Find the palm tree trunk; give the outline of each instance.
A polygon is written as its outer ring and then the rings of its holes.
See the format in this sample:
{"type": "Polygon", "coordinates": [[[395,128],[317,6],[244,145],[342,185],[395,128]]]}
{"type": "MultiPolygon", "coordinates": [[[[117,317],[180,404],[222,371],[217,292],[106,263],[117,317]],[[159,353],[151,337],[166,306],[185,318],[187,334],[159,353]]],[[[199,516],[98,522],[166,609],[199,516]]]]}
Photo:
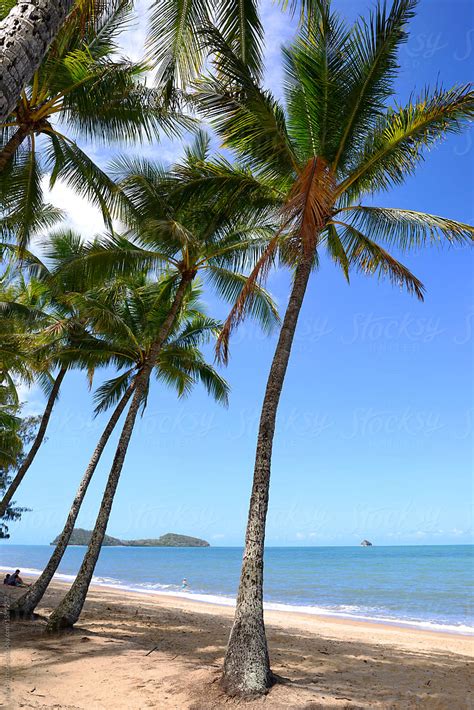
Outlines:
{"type": "Polygon", "coordinates": [[[45,434],[51,415],[53,407],[58,396],[60,387],[68,368],[62,367],[57,376],[47,402],[38,431],[31,447],[25,459],[19,468],[17,473],[13,479],[0,504],[0,519],[4,516],[8,506],[21,482],[26,474],[34,459],[43,441],[45,434]]]}
{"type": "Polygon", "coordinates": [[[42,61],[51,42],[55,37],[74,4],[75,0],[36,0],[32,2],[25,1],[17,2],[10,12],[0,23],[0,123],[5,121],[19,101],[22,89],[29,84],[42,61]]]}
{"type": "Polygon", "coordinates": [[[80,616],[99,555],[110,515],[115,494],[138,412],[139,408],[147,394],[151,372],[162,347],[172,329],[174,322],[183,302],[187,286],[190,280],[190,276],[183,276],[177,291],[171,308],[160,330],[158,337],[150,349],[149,357],[135,378],[135,390],[131,404],[125,420],[102,500],[95,526],[88,547],[78,574],[70,589],[50,616],[46,629],[51,632],[70,627],[74,625],[80,616]]]}
{"type": "Polygon", "coordinates": [[[4,170],[7,164],[14,155],[25,139],[29,134],[29,129],[21,124],[0,152],[0,173],[4,170]]]}
{"type": "Polygon", "coordinates": [[[133,392],[133,383],[127,390],[119,402],[101,436],[78,488],[62,532],[49,561],[41,575],[22,597],[10,607],[10,615],[22,617],[30,616],[40,602],[60,563],[70,539],[83,501],[90,482],[106,445],[133,392]]]}
{"type": "Polygon", "coordinates": [[[277,411],[298,319],[312,267],[313,253],[302,256],[296,270],[293,286],[268,378],[259,427],[254,473],[242,567],[234,622],[231,632],[224,662],[223,687],[229,695],[251,696],[265,693],[274,682],[270,666],[263,616],[263,563],[266,518],[268,506],[272,449],[277,411]]]}

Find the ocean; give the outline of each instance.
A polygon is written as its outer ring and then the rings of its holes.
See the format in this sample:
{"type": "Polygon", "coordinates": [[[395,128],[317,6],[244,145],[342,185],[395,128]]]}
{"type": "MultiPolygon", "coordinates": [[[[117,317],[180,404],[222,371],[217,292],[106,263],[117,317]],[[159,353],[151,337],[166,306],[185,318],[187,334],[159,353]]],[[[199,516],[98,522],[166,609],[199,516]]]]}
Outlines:
{"type": "MultiPolygon", "coordinates": [[[[468,634],[474,632],[473,613],[474,545],[453,546],[321,547],[268,547],[265,554],[265,601],[267,609],[278,609],[416,627],[424,629],[468,634]]],[[[149,594],[155,593],[177,595],[206,602],[233,605],[237,589],[242,553],[242,548],[228,547],[190,548],[103,547],[93,581],[100,585],[149,594]],[[182,578],[187,578],[189,588],[182,589],[182,578]]],[[[52,546],[28,546],[5,543],[0,546],[0,569],[9,571],[18,567],[26,574],[39,574],[52,552],[52,546]]],[[[57,580],[72,580],[79,567],[86,547],[69,547],[57,573],[57,580]]]]}

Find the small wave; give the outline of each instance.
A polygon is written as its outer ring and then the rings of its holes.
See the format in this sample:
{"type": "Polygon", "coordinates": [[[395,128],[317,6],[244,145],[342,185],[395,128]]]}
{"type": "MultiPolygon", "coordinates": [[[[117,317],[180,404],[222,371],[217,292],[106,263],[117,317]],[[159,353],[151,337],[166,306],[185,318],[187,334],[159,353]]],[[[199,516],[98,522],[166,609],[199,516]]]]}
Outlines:
{"type": "MultiPolygon", "coordinates": [[[[299,613],[332,618],[337,618],[402,627],[413,628],[436,632],[452,633],[473,636],[474,632],[474,626],[467,625],[462,623],[456,624],[445,623],[435,620],[424,620],[390,616],[384,615],[384,610],[354,605],[343,605],[327,607],[311,605],[295,605],[279,602],[264,602],[264,608],[269,611],[280,611],[288,613],[299,613]]],[[[97,576],[92,578],[92,584],[102,587],[129,592],[142,594],[175,597],[222,606],[234,607],[236,599],[232,597],[188,590],[183,591],[181,586],[169,584],[151,583],[142,583],[130,584],[114,578],[97,576]]],[[[62,573],[56,573],[53,578],[58,581],[72,582],[76,576],[62,573]]],[[[30,568],[22,568],[22,572],[26,575],[36,577],[41,574],[41,570],[30,568]]],[[[1,571],[10,571],[11,567],[0,566],[1,571]]]]}

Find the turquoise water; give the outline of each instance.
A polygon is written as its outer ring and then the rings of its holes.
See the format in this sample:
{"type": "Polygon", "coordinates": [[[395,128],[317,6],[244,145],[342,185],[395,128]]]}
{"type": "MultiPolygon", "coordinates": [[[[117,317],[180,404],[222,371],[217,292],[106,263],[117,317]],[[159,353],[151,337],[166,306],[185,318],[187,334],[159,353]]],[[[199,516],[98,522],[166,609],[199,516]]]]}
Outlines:
{"type": "MultiPolygon", "coordinates": [[[[283,548],[267,548],[265,558],[265,598],[267,607],[363,619],[464,633],[473,632],[473,608],[474,546],[454,546],[355,547],[283,548]]],[[[236,594],[242,553],[241,548],[212,547],[208,548],[134,548],[105,547],[101,552],[94,579],[95,583],[148,593],[180,594],[205,601],[232,604],[236,594]],[[188,579],[189,589],[183,592],[180,585],[184,576],[188,579]]],[[[52,551],[51,546],[26,546],[2,544],[0,548],[0,568],[9,570],[18,567],[26,573],[39,573],[52,551]]],[[[86,547],[70,547],[59,568],[59,578],[70,579],[77,572],[86,547]]]]}

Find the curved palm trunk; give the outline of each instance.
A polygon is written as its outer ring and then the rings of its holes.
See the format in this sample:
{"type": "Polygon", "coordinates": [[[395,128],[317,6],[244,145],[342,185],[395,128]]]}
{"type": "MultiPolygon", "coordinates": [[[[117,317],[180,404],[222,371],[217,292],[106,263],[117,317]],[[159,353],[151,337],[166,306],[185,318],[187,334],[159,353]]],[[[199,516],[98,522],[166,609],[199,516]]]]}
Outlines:
{"type": "Polygon", "coordinates": [[[263,562],[266,518],[268,506],[272,450],[277,410],[289,359],[297,322],[311,271],[313,254],[303,256],[296,270],[294,282],[268,378],[259,427],[254,473],[242,567],[234,622],[231,632],[224,662],[223,686],[230,695],[252,696],[265,693],[273,683],[273,676],[271,672],[263,616],[263,562]]]}
{"type": "Polygon", "coordinates": [[[12,616],[18,616],[22,617],[31,615],[41,600],[59,565],[69,542],[72,533],[83,501],[89,485],[104,449],[133,392],[133,385],[130,385],[115,409],[101,436],[78,488],[62,532],[49,561],[41,575],[22,597],[9,608],[12,616]]]}
{"type": "Polygon", "coordinates": [[[0,23],[0,122],[5,121],[19,101],[22,89],[31,81],[36,70],[41,63],[51,42],[55,37],[74,4],[75,0],[36,0],[32,2],[25,1],[17,2],[10,12],[0,23]]]}
{"type": "Polygon", "coordinates": [[[29,134],[29,130],[23,126],[19,126],[15,133],[11,137],[4,147],[0,152],[0,173],[4,170],[7,164],[29,134]]]}
{"type": "Polygon", "coordinates": [[[8,506],[21,482],[26,474],[34,459],[43,441],[55,402],[58,396],[61,385],[67,371],[67,368],[62,367],[57,376],[47,402],[38,431],[31,447],[26,457],[12,481],[0,504],[0,518],[4,516],[8,506]]]}
{"type": "Polygon", "coordinates": [[[147,394],[151,372],[162,347],[171,331],[175,318],[181,308],[187,285],[191,279],[183,277],[177,290],[173,304],[156,340],[153,344],[147,361],[135,378],[135,390],[129,410],[126,417],[101,503],[99,512],[84,559],[74,582],[65,596],[50,616],[46,629],[51,632],[73,626],[80,616],[99,555],[110,515],[114,498],[128,447],[133,431],[138,411],[147,394]]]}

